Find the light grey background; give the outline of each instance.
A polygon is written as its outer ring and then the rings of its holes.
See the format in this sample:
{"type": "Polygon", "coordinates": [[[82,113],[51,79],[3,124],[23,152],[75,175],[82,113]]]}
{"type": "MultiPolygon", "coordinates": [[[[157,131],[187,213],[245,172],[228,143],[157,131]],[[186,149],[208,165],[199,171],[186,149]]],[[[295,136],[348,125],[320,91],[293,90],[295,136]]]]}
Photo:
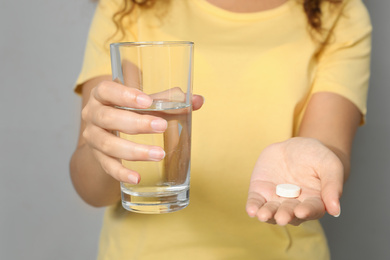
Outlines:
{"type": "MultiPolygon", "coordinates": [[[[86,0],[55,1],[51,0],[19,1],[0,0],[0,177],[0,259],[29,259],[33,260],[72,259],[95,259],[103,210],[87,206],[78,197],[72,187],[68,172],[68,162],[76,144],[80,103],[80,99],[72,93],[72,86],[80,70],[87,33],[96,4],[86,0]]],[[[390,157],[390,104],[390,63],[390,18],[387,14],[390,9],[390,1],[366,1],[374,26],[372,75],[367,125],[359,129],[353,151],[351,178],[346,185],[342,203],[342,215],[337,219],[327,216],[322,221],[328,237],[334,260],[357,259],[390,259],[390,202],[390,157]]]]}

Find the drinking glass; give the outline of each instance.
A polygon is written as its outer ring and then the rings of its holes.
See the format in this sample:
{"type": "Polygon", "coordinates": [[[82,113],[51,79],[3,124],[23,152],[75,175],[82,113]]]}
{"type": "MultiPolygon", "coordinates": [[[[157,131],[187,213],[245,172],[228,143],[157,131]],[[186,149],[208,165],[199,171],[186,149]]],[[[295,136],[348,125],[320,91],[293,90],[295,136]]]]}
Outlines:
{"type": "Polygon", "coordinates": [[[134,212],[155,214],[173,212],[185,208],[189,203],[190,167],[191,139],[192,93],[193,63],[193,42],[136,42],[114,43],[110,45],[111,63],[113,80],[128,87],[138,89],[152,97],[154,103],[147,109],[137,109],[126,107],[117,107],[133,113],[156,116],[165,119],[168,123],[165,133],[129,135],[121,132],[116,133],[122,138],[137,143],[162,147],[166,154],[163,160],[158,162],[150,161],[131,161],[121,160],[124,166],[138,172],[141,177],[139,184],[132,184],[121,182],[122,205],[126,209],[134,212]]]}

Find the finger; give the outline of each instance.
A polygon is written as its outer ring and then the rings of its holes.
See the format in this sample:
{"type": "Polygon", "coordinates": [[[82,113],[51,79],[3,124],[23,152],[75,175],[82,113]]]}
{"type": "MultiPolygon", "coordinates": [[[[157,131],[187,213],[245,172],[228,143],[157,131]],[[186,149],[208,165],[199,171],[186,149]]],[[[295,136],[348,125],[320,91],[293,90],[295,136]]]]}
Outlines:
{"type": "Polygon", "coordinates": [[[145,145],[141,144],[137,144],[116,136],[98,127],[92,125],[86,128],[83,135],[88,144],[97,150],[111,157],[123,159],[131,161],[159,161],[163,159],[165,155],[164,151],[161,147],[145,145]]]}
{"type": "Polygon", "coordinates": [[[91,95],[98,101],[103,104],[108,105],[112,105],[124,107],[143,108],[150,107],[153,101],[152,98],[145,94],[141,91],[135,88],[127,87],[118,83],[111,81],[103,81],[96,87],[92,90],[91,95]]]}
{"type": "MultiPolygon", "coordinates": [[[[179,101],[184,102],[186,101],[187,95],[180,88],[176,87],[165,91],[153,94],[150,95],[151,98],[156,99],[166,99],[179,101]]],[[[197,110],[201,108],[204,103],[204,97],[200,95],[194,95],[196,94],[192,95],[192,104],[193,110],[197,110]]]]}
{"type": "Polygon", "coordinates": [[[126,168],[116,159],[108,156],[96,150],[93,150],[94,156],[97,158],[105,172],[110,175],[114,178],[119,181],[128,183],[133,184],[138,184],[140,180],[140,175],[136,172],[126,168]]]}
{"type": "Polygon", "coordinates": [[[205,100],[203,96],[197,95],[193,95],[192,100],[192,102],[193,110],[197,110],[201,108],[203,105],[205,100]]]}
{"type": "Polygon", "coordinates": [[[251,217],[254,217],[258,211],[264,204],[266,201],[264,197],[258,193],[256,192],[249,192],[248,195],[246,207],[247,214],[251,217]]]}
{"type": "Polygon", "coordinates": [[[340,204],[340,200],[342,193],[344,180],[342,167],[339,167],[340,171],[333,174],[325,176],[327,177],[322,177],[321,182],[322,187],[321,188],[321,196],[323,201],[325,205],[326,211],[331,215],[337,217],[341,214],[340,204]]]}
{"type": "Polygon", "coordinates": [[[327,212],[331,215],[336,217],[340,216],[341,212],[340,203],[340,199],[342,192],[343,185],[342,187],[343,180],[335,181],[337,180],[333,181],[329,181],[324,184],[322,188],[321,195],[327,212]]]}
{"type": "Polygon", "coordinates": [[[325,207],[323,202],[320,198],[312,197],[306,199],[298,205],[297,206],[294,211],[296,217],[303,220],[312,220],[321,218],[325,213],[325,207]]]}
{"type": "Polygon", "coordinates": [[[167,121],[161,118],[147,115],[142,115],[129,111],[125,110],[121,110],[113,107],[107,106],[100,106],[100,108],[96,110],[94,114],[93,113],[92,123],[104,129],[117,131],[129,134],[154,133],[161,133],[165,131],[167,127],[167,121]]]}
{"type": "Polygon", "coordinates": [[[300,203],[298,200],[294,199],[287,199],[282,202],[277,211],[275,214],[274,218],[277,224],[283,226],[287,225],[289,223],[295,219],[294,208],[300,203]]]}
{"type": "Polygon", "coordinates": [[[278,209],[280,205],[280,202],[274,201],[270,201],[268,202],[267,202],[258,210],[256,215],[259,220],[263,222],[266,222],[274,218],[274,216],[278,209]]]}
{"type": "Polygon", "coordinates": [[[170,100],[180,102],[185,102],[187,97],[186,93],[179,87],[174,87],[160,92],[151,94],[150,96],[154,99],[170,100]]]}

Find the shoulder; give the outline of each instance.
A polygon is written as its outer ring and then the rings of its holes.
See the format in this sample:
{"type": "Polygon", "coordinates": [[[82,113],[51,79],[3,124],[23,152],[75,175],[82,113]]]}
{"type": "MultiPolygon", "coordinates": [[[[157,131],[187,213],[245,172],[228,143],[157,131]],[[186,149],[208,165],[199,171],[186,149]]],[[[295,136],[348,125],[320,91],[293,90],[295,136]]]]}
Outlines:
{"type": "Polygon", "coordinates": [[[332,3],[329,1],[324,1],[321,6],[322,14],[322,27],[323,29],[321,37],[323,42],[334,43],[332,42],[345,43],[352,42],[361,40],[363,38],[369,38],[372,30],[372,27],[369,13],[362,0],[343,0],[339,3],[332,3]]]}
{"type": "Polygon", "coordinates": [[[371,24],[370,20],[370,16],[368,11],[365,5],[362,0],[343,0],[339,3],[333,3],[329,1],[324,1],[321,8],[322,10],[323,20],[324,26],[328,27],[336,24],[340,21],[351,25],[357,22],[360,24],[371,24]]]}

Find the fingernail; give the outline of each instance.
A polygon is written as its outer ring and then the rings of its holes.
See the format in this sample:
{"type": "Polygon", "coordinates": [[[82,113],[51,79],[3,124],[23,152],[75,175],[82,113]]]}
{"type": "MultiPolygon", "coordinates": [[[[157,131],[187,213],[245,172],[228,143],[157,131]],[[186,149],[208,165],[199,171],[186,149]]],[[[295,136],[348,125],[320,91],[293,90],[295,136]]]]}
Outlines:
{"type": "Polygon", "coordinates": [[[165,151],[161,149],[151,149],[149,152],[149,156],[151,159],[160,160],[164,158],[165,156],[165,151]]]}
{"type": "Polygon", "coordinates": [[[250,218],[254,218],[256,214],[256,211],[254,210],[248,210],[247,213],[250,218]]]}
{"type": "Polygon", "coordinates": [[[136,101],[138,104],[144,107],[150,107],[153,101],[152,100],[149,96],[142,94],[141,94],[137,96],[136,101]]]}
{"type": "Polygon", "coordinates": [[[130,182],[134,184],[138,184],[139,180],[138,177],[131,174],[129,176],[128,174],[128,179],[130,182]]]}
{"type": "Polygon", "coordinates": [[[151,122],[151,126],[155,131],[162,132],[166,130],[167,126],[167,121],[165,120],[160,119],[156,119],[151,122]]]}
{"type": "Polygon", "coordinates": [[[341,207],[339,207],[339,214],[333,216],[337,218],[338,217],[341,215],[341,207]]]}

